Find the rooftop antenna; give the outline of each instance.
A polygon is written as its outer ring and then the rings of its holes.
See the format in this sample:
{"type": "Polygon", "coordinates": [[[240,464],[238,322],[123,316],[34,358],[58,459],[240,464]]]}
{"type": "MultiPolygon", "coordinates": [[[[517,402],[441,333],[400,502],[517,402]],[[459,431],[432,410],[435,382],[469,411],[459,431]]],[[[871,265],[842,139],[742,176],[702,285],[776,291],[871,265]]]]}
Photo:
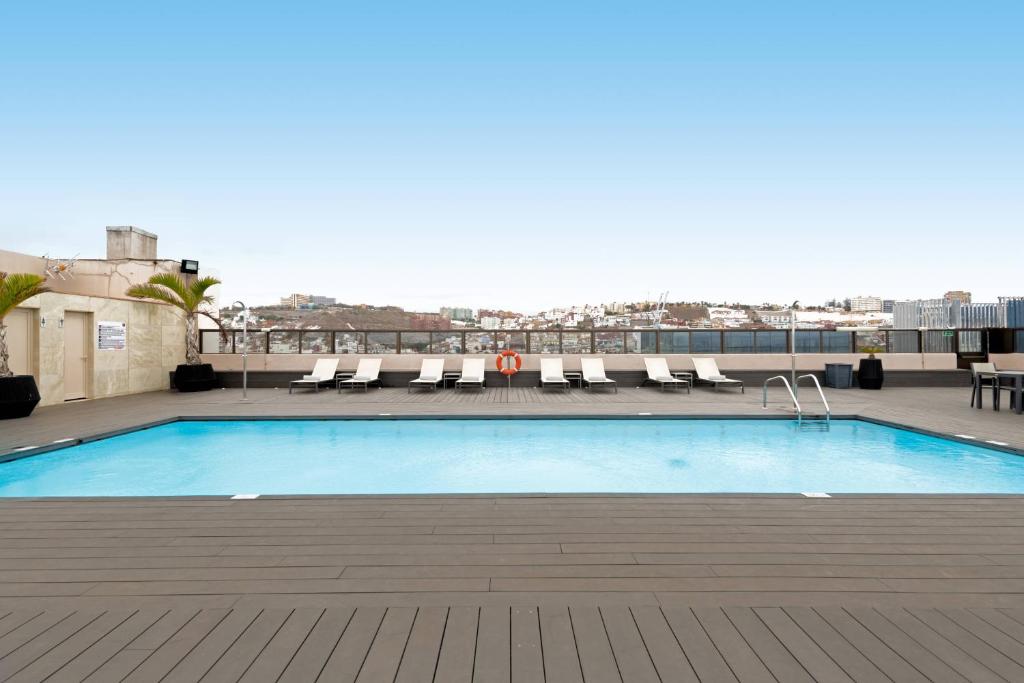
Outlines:
{"type": "Polygon", "coordinates": [[[78,258],[78,254],[69,259],[51,259],[47,253],[42,258],[46,261],[44,271],[47,277],[55,279],[66,280],[74,276],[73,271],[78,258]]]}

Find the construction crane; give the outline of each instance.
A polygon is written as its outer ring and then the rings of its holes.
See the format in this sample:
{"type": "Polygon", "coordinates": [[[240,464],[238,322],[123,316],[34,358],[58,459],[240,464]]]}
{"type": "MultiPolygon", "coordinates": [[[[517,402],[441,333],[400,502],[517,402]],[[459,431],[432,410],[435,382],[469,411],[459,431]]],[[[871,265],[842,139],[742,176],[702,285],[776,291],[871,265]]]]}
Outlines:
{"type": "Polygon", "coordinates": [[[655,328],[660,328],[662,319],[667,312],[666,307],[669,291],[660,293],[656,308],[650,314],[655,328]]]}

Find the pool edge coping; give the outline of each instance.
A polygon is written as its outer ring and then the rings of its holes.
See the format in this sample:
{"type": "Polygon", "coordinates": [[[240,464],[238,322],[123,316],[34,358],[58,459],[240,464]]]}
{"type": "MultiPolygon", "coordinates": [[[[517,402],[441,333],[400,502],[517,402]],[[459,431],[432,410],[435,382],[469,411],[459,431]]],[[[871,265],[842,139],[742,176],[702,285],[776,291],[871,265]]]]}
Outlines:
{"type": "MultiPolygon", "coordinates": [[[[263,416],[217,415],[179,415],[80,437],[65,438],[35,447],[24,447],[0,453],[0,464],[76,446],[179,422],[276,421],[376,421],[431,420],[605,420],[609,419],[624,420],[793,420],[793,415],[783,414],[751,415],[736,414],[580,414],[467,415],[453,414],[438,415],[426,414],[404,415],[267,415],[263,416]]],[[[831,415],[831,420],[860,421],[915,433],[1019,456],[1024,456],[1024,447],[1004,446],[976,439],[959,438],[955,435],[859,414],[831,415]]]]}

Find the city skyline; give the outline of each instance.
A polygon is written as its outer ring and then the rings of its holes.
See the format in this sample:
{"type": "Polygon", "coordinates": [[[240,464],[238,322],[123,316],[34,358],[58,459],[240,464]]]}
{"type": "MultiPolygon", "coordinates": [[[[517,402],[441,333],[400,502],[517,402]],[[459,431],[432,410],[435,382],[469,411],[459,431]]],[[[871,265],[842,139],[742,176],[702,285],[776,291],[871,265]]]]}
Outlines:
{"type": "Polygon", "coordinates": [[[891,298],[926,298],[941,279],[992,301],[1013,283],[986,259],[961,257],[968,246],[1004,253],[1024,252],[1024,93],[1024,41],[1019,40],[1024,4],[995,0],[982,11],[962,4],[923,2],[693,4],[662,0],[629,7],[576,2],[489,6],[460,2],[392,5],[309,3],[297,8],[258,3],[113,4],[103,13],[77,3],[7,3],[0,12],[0,72],[5,80],[0,118],[5,162],[0,169],[0,248],[59,257],[95,253],[93,234],[104,224],[133,224],[161,235],[163,252],[199,260],[224,280],[223,298],[270,302],[286,288],[325,292],[344,300],[389,302],[420,311],[452,304],[543,309],[579,298],[602,301],[669,290],[706,300],[818,301],[867,288],[891,298]]]}

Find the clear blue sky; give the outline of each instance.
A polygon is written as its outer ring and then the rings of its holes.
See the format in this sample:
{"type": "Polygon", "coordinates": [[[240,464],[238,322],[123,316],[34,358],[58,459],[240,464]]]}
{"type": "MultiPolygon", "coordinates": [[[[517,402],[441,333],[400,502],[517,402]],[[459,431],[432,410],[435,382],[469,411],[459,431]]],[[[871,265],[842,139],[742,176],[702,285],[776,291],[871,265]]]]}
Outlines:
{"type": "Polygon", "coordinates": [[[1024,293],[1008,262],[973,257],[986,252],[1024,254],[1024,2],[879,1],[851,2],[548,2],[513,3],[11,2],[0,4],[0,248],[37,253],[100,256],[106,224],[133,224],[160,234],[162,256],[197,258],[225,278],[224,297],[266,302],[291,291],[323,293],[351,302],[394,303],[428,311],[444,304],[532,309],[560,304],[636,299],[666,289],[674,299],[816,301],[859,293],[901,298],[939,295],[948,288],[969,289],[981,298],[1024,293]]]}

